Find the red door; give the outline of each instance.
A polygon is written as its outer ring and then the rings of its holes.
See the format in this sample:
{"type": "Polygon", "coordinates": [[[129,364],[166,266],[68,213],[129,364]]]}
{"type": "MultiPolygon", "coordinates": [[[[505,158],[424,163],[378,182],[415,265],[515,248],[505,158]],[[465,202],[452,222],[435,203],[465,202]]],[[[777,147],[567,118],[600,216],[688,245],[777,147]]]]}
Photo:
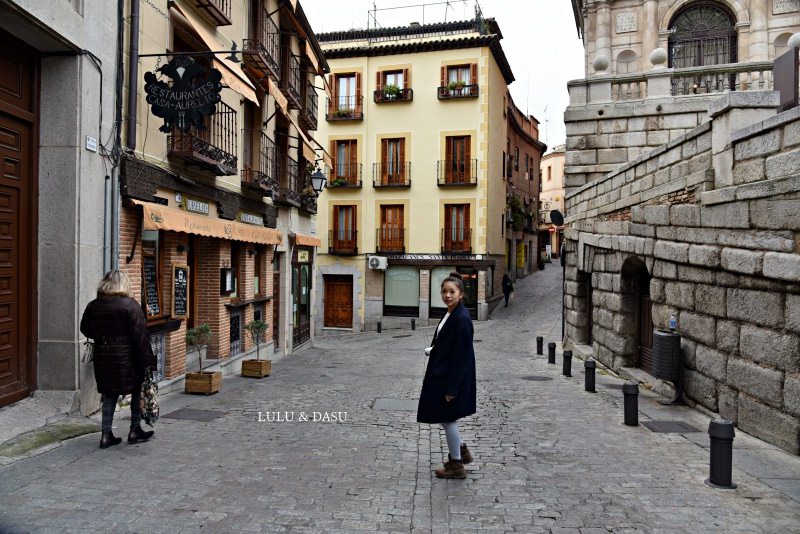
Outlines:
{"type": "Polygon", "coordinates": [[[353,324],[353,284],[351,276],[325,276],[325,283],[324,326],[336,328],[352,328],[353,324]]]}
{"type": "Polygon", "coordinates": [[[34,388],[34,345],[31,317],[32,313],[35,264],[33,255],[35,222],[33,209],[35,148],[33,137],[36,119],[34,95],[36,64],[23,48],[0,37],[0,160],[2,171],[0,175],[0,406],[5,406],[28,396],[34,388]]]}

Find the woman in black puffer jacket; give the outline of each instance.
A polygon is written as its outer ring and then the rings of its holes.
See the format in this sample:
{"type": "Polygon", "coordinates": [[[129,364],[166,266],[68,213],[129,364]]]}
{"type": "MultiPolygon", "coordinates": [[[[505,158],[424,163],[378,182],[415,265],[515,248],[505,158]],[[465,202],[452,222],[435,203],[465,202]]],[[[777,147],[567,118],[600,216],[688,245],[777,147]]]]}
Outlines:
{"type": "Polygon", "coordinates": [[[89,303],[82,317],[80,329],[85,336],[94,340],[93,364],[98,390],[102,395],[102,433],[100,449],[121,443],[121,438],[115,437],[112,432],[113,417],[118,396],[131,394],[131,421],[128,443],[135,443],[149,439],[154,431],[145,432],[140,426],[141,418],[140,395],[146,366],[155,369],[156,361],[151,348],[146,328],[146,317],[140,305],[130,297],[130,283],[126,273],[113,269],[105,275],[97,288],[97,299],[89,303]]]}

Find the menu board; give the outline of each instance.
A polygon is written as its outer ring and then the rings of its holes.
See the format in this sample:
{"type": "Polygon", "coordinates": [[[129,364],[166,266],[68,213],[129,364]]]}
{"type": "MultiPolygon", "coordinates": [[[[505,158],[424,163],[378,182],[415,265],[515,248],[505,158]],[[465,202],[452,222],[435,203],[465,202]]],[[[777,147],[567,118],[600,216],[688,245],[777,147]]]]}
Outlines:
{"type": "Polygon", "coordinates": [[[160,294],[158,290],[158,274],[157,257],[155,251],[155,246],[150,247],[143,243],[142,250],[143,280],[143,285],[147,316],[149,317],[161,315],[160,300],[160,294]]]}
{"type": "Polygon", "coordinates": [[[189,315],[189,266],[180,264],[173,264],[172,269],[172,317],[179,318],[187,318],[189,315]]]}

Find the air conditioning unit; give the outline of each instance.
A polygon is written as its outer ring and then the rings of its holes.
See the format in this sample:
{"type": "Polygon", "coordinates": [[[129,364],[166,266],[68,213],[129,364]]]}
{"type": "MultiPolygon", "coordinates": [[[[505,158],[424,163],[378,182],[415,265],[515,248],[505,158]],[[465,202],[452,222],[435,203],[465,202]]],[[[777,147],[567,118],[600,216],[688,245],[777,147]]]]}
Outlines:
{"type": "Polygon", "coordinates": [[[377,270],[386,270],[388,261],[386,257],[378,256],[368,256],[368,265],[370,269],[377,270]]]}

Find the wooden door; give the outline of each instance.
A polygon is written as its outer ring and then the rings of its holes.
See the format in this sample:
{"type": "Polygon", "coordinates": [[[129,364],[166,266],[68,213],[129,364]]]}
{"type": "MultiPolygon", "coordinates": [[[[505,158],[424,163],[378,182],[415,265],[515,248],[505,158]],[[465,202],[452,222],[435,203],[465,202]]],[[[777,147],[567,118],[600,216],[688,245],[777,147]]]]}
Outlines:
{"type": "Polygon", "coordinates": [[[0,175],[0,406],[5,406],[28,396],[35,387],[34,350],[35,343],[32,316],[35,309],[34,293],[35,289],[35,212],[33,200],[36,188],[34,128],[36,124],[35,102],[36,62],[22,46],[0,38],[0,159],[3,171],[0,175]]]}
{"type": "Polygon", "coordinates": [[[336,328],[352,328],[353,322],[353,284],[351,276],[325,276],[325,281],[324,296],[325,300],[324,307],[324,326],[336,328]]]}
{"type": "Polygon", "coordinates": [[[640,368],[649,373],[654,375],[653,366],[652,348],[653,340],[652,305],[649,293],[649,277],[640,274],[637,278],[637,299],[638,309],[637,332],[639,364],[640,368]]]}

